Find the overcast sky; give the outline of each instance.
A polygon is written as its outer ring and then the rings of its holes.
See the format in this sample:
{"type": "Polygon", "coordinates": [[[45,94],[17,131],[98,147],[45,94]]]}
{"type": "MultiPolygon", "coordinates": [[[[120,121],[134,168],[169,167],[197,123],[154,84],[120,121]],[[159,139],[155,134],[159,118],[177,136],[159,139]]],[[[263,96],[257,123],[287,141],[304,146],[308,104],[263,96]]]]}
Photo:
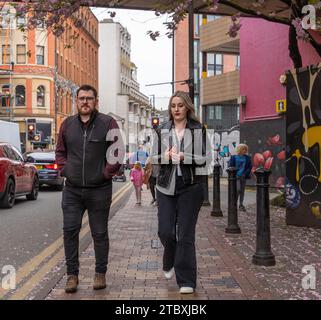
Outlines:
{"type": "MultiPolygon", "coordinates": [[[[162,106],[167,108],[168,99],[172,92],[171,84],[146,87],[147,84],[168,82],[172,80],[172,40],[167,38],[165,34],[166,29],[163,24],[166,20],[166,16],[156,17],[154,12],[131,10],[120,10],[115,10],[116,16],[112,19],[116,22],[120,22],[128,30],[131,35],[131,59],[138,68],[138,81],[140,85],[140,90],[148,96],[154,94],[156,98],[156,107],[160,108],[162,106]],[[162,36],[155,41],[151,40],[149,36],[145,33],[149,30],[155,31],[159,30],[162,36]]],[[[99,21],[110,17],[108,11],[111,9],[101,8],[91,8],[99,21]]]]}

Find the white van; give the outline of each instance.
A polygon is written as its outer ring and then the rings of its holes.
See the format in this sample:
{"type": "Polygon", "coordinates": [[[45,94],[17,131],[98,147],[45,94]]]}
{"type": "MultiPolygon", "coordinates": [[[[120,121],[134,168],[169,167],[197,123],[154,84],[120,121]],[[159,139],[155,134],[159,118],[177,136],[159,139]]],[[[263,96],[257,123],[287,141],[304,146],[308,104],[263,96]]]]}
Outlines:
{"type": "Polygon", "coordinates": [[[9,143],[13,145],[21,152],[21,146],[20,135],[19,126],[17,123],[5,121],[0,120],[0,142],[4,142],[9,143]]]}

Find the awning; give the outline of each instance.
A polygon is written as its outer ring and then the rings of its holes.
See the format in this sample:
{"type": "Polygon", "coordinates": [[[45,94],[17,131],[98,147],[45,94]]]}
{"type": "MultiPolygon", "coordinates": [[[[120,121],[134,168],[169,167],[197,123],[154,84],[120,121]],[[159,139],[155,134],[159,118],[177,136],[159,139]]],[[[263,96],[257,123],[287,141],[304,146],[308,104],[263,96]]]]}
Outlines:
{"type": "MultiPolygon", "coordinates": [[[[219,4],[219,9],[215,12],[211,11],[208,7],[205,6],[203,0],[194,0],[194,12],[196,13],[203,14],[232,15],[240,11],[236,8],[239,6],[248,10],[252,10],[254,12],[260,11],[264,14],[268,15],[273,12],[278,17],[289,18],[289,6],[281,0],[265,0],[263,5],[260,5],[257,1],[241,0],[234,0],[228,1],[232,4],[229,6],[223,4],[219,4]]],[[[172,0],[123,0],[114,7],[117,8],[128,9],[145,10],[153,10],[156,8],[172,3],[172,0]]],[[[96,0],[95,6],[102,7],[107,7],[109,2],[110,1],[104,0],[96,0]]],[[[247,13],[250,15],[250,12],[247,13]]]]}

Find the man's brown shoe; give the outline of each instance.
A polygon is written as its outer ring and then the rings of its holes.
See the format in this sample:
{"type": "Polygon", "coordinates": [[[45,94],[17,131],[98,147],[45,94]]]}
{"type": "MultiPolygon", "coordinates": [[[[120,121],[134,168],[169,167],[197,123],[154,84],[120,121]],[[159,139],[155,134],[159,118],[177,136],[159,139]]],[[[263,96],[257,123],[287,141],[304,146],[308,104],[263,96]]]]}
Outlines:
{"type": "Polygon", "coordinates": [[[95,273],[93,288],[94,290],[98,290],[106,288],[106,281],[105,274],[101,273],[95,273]]]}
{"type": "Polygon", "coordinates": [[[76,275],[68,275],[65,288],[65,292],[68,293],[73,293],[77,291],[78,281],[78,276],[76,275]]]}

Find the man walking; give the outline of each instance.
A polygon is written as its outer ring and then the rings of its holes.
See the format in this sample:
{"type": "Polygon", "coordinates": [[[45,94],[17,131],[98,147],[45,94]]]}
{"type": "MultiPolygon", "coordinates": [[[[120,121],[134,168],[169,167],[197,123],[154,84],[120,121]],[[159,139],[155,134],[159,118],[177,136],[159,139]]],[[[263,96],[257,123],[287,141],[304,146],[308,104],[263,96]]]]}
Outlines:
{"type": "Polygon", "coordinates": [[[62,176],[66,177],[66,182],[62,197],[63,223],[64,246],[67,269],[67,279],[65,292],[70,293],[76,292],[78,283],[79,265],[79,235],[81,227],[83,214],[87,209],[91,233],[93,238],[96,262],[93,289],[98,290],[106,287],[106,280],[105,276],[107,269],[109,245],[108,228],[108,218],[112,195],[112,176],[118,171],[124,156],[124,147],[117,123],[114,119],[97,111],[97,90],[89,85],[83,85],[77,91],[77,104],[78,114],[69,117],[61,124],[56,150],[56,161],[60,168],[62,176]]]}

